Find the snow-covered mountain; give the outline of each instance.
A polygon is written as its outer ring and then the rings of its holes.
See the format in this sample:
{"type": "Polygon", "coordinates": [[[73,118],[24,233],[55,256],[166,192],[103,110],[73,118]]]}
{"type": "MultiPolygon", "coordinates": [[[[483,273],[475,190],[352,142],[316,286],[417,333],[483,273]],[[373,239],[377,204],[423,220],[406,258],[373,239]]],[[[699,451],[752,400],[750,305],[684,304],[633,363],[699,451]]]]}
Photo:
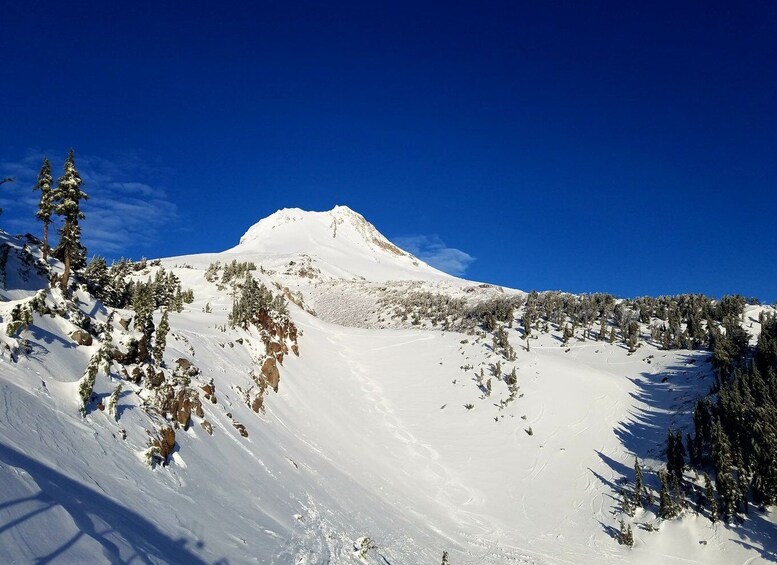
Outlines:
{"type": "MultiPolygon", "coordinates": [[[[647,483],[655,490],[667,428],[689,426],[694,400],[714,382],[706,351],[662,350],[648,339],[632,354],[624,344],[585,338],[582,327],[567,344],[560,325],[546,323],[528,336],[520,327],[520,306],[505,319],[501,306],[522,303],[526,293],[450,277],[393,245],[360,215],[343,206],[325,213],[283,209],[251,226],[237,246],[222,253],[185,256],[131,266],[127,280],[145,281],[170,272],[194,297],[179,312],[169,309],[170,331],[161,364],[130,353],[143,338],[131,309],[108,306],[94,296],[109,290],[76,285],[71,300],[49,287],[36,242],[0,234],[0,329],[0,377],[0,560],[4,562],[98,563],[439,564],[445,551],[451,564],[643,563],[755,563],[775,560],[774,515],[754,511],[743,526],[712,525],[706,517],[688,511],[682,520],[659,521],[650,507],[627,518],[635,533],[633,549],[613,541],[621,516],[620,491],[634,480],[634,457],[644,466],[647,483]],[[289,304],[263,313],[258,323],[232,326],[235,303],[247,287],[246,273],[289,304]],[[85,408],[78,391],[92,359],[102,363],[85,408]],[[29,320],[8,328],[27,311],[29,320]]],[[[758,307],[749,305],[744,312],[753,337],[759,332],[758,307]]],[[[161,308],[152,317],[159,329],[161,308]]]]}
{"type": "Polygon", "coordinates": [[[283,209],[259,221],[246,232],[238,245],[226,252],[244,256],[260,255],[264,258],[277,257],[286,259],[297,256],[310,256],[326,275],[347,279],[361,279],[377,282],[397,280],[447,280],[451,277],[429,266],[390,242],[359,214],[345,206],[337,206],[331,210],[324,212],[309,212],[298,209],[283,209]]]}

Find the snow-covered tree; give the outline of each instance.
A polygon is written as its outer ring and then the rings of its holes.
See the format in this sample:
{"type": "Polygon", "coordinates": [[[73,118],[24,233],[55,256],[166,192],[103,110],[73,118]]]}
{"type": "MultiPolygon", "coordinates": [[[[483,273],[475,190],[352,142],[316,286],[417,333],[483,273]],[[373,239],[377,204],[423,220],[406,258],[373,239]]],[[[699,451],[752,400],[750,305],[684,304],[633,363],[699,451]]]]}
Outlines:
{"type": "Polygon", "coordinates": [[[100,356],[99,352],[97,354],[93,355],[88,364],[84,374],[79,383],[78,388],[79,396],[82,402],[81,411],[82,415],[86,413],[86,408],[91,398],[96,380],[97,375],[100,362],[100,356]]]}
{"type": "Polygon", "coordinates": [[[80,206],[81,201],[88,199],[88,195],[81,190],[82,180],[75,166],[74,151],[71,149],[65,162],[63,176],[58,179],[56,188],[54,192],[54,212],[58,215],[63,217],[63,227],[59,230],[60,238],[56,253],[63,259],[64,269],[60,284],[62,291],[66,293],[71,269],[84,267],[86,250],[81,244],[79,221],[85,218],[80,206]]]}
{"type": "Polygon", "coordinates": [[[622,518],[620,524],[620,543],[629,547],[633,547],[634,543],[633,532],[630,524],[626,524],[622,518]]]}
{"type": "Polygon", "coordinates": [[[168,310],[166,308],[163,312],[161,320],[158,327],[157,326],[153,354],[153,358],[157,364],[162,365],[163,363],[163,357],[166,345],[166,337],[169,330],[168,310]]]}
{"type": "Polygon", "coordinates": [[[370,552],[377,549],[377,546],[374,541],[370,538],[365,536],[358,539],[354,542],[354,550],[353,555],[361,560],[363,560],[367,557],[370,552]]]}
{"type": "Polygon", "coordinates": [[[144,331],[148,325],[148,321],[152,316],[155,306],[153,288],[150,281],[147,283],[140,282],[135,285],[132,297],[131,307],[136,313],[134,325],[136,330],[144,331]]]}
{"type": "Polygon", "coordinates": [[[118,420],[118,404],[119,396],[122,390],[122,385],[118,384],[114,389],[109,398],[108,405],[108,411],[110,416],[117,420],[118,420]]]}
{"type": "Polygon", "coordinates": [[[108,290],[110,286],[111,280],[107,264],[102,257],[97,256],[92,258],[83,273],[83,277],[91,293],[104,302],[108,302],[108,290]]]}
{"type": "Polygon", "coordinates": [[[43,224],[43,245],[42,249],[44,262],[47,261],[49,248],[48,243],[48,229],[52,219],[52,215],[54,211],[54,193],[52,186],[51,166],[48,159],[44,158],[38,177],[37,183],[32,190],[40,190],[40,197],[36,216],[43,224]]]}

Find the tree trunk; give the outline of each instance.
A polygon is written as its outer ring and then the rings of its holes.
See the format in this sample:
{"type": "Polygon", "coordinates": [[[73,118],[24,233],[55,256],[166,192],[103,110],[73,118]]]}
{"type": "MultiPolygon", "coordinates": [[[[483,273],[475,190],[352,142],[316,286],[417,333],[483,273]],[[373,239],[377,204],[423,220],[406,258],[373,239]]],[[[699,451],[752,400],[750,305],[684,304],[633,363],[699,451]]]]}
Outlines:
{"type": "Polygon", "coordinates": [[[60,288],[65,295],[67,291],[69,277],[70,273],[70,255],[68,250],[65,250],[64,257],[64,269],[61,281],[60,288]]]}
{"type": "Polygon", "coordinates": [[[62,293],[66,295],[70,273],[70,256],[71,252],[70,247],[70,241],[69,241],[71,229],[70,225],[66,221],[62,231],[61,245],[63,251],[64,269],[60,286],[62,293]]]}
{"type": "Polygon", "coordinates": [[[47,263],[48,257],[48,222],[44,222],[43,231],[43,259],[45,263],[47,263]]]}

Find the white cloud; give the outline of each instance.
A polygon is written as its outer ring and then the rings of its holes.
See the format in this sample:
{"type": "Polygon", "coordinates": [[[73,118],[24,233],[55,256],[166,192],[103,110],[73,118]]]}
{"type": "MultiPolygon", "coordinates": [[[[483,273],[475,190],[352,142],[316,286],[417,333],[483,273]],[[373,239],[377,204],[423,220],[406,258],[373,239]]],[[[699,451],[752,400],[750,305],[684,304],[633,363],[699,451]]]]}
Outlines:
{"type": "MultiPolygon", "coordinates": [[[[169,200],[166,193],[151,180],[166,172],[145,163],[132,153],[109,159],[76,153],[76,167],[84,182],[83,189],[90,197],[82,206],[86,218],[82,224],[83,243],[92,254],[117,255],[134,249],[150,247],[168,231],[178,227],[179,216],[176,204],[169,200]]],[[[14,177],[15,182],[4,185],[13,187],[2,194],[0,205],[4,210],[1,223],[12,231],[38,233],[41,227],[34,216],[38,201],[37,193],[32,191],[44,155],[48,155],[52,163],[52,176],[55,181],[60,174],[64,155],[59,159],[52,157],[59,153],[30,150],[23,158],[15,162],[0,162],[0,177],[14,177]]]]}
{"type": "Polygon", "coordinates": [[[412,235],[392,238],[393,242],[401,248],[409,252],[430,265],[444,272],[457,276],[464,275],[466,271],[475,258],[465,252],[455,248],[447,247],[438,235],[412,235]]]}

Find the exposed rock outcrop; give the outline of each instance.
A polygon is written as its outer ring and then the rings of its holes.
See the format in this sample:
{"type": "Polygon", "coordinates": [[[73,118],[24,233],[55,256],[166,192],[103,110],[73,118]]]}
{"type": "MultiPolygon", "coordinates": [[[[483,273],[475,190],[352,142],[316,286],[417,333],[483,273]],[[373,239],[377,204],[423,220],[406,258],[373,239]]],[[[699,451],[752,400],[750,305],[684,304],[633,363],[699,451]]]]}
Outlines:
{"type": "Polygon", "coordinates": [[[84,330],[80,329],[76,330],[70,334],[70,338],[76,343],[80,346],[90,346],[94,343],[91,334],[84,330]]]}
{"type": "Polygon", "coordinates": [[[158,430],[157,436],[150,440],[150,445],[159,448],[159,455],[162,459],[164,464],[168,463],[168,458],[174,451],[176,442],[175,439],[175,431],[171,426],[167,425],[158,430]]]}
{"type": "Polygon", "coordinates": [[[268,357],[264,362],[261,369],[261,377],[277,394],[280,378],[280,374],[277,365],[276,359],[273,357],[268,357]]]}
{"type": "Polygon", "coordinates": [[[156,393],[155,402],[156,407],[167,417],[173,420],[176,426],[182,426],[185,430],[189,427],[192,413],[200,418],[204,417],[204,413],[198,392],[194,389],[176,387],[170,384],[167,384],[160,387],[156,393]]]}

